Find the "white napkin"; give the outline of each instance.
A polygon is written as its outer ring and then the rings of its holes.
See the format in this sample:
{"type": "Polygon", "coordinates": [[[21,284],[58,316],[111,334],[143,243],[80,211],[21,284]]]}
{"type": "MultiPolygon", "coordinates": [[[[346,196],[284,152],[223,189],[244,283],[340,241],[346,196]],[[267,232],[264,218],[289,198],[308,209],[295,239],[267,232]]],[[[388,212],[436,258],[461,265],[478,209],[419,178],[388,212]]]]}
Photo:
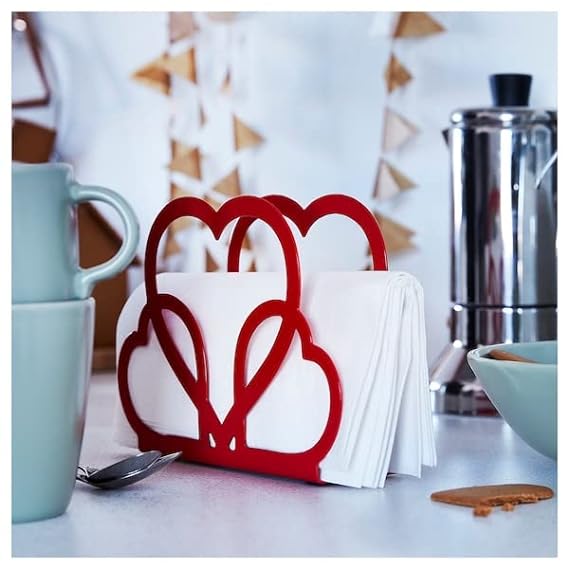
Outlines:
{"type": "MultiPolygon", "coordinates": [[[[420,476],[422,465],[434,466],[436,461],[432,428],[426,357],[424,313],[422,290],[416,279],[402,272],[371,271],[303,273],[302,309],[310,324],[314,342],[331,356],[342,380],[343,410],[340,430],[334,445],[320,465],[322,481],[355,487],[382,487],[388,472],[420,476]]],[[[165,273],[158,276],[158,290],[175,295],[191,309],[200,324],[207,348],[210,371],[210,400],[222,421],[233,403],[233,358],[237,336],[246,317],[259,303],[272,298],[284,298],[284,275],[280,273],[165,273]]],[[[247,421],[247,446],[285,452],[299,452],[312,446],[320,437],[328,416],[329,400],[328,389],[319,366],[301,359],[300,339],[296,337],[276,378],[249,415],[247,421]]],[[[129,384],[134,404],[141,418],[158,432],[198,437],[197,414],[161,352],[155,333],[151,331],[148,346],[134,350],[129,367],[129,384]]],[[[249,352],[247,378],[251,377],[265,357],[278,331],[280,319],[274,318],[261,325],[255,333],[249,352]]],[[[126,337],[137,328],[139,315],[147,299],[142,285],[130,297],[122,312],[117,329],[117,345],[121,346],[126,337]]],[[[168,328],[190,368],[195,371],[193,349],[187,331],[175,315],[165,312],[168,328]]],[[[120,406],[117,415],[117,436],[123,444],[137,444],[120,406]]]]}

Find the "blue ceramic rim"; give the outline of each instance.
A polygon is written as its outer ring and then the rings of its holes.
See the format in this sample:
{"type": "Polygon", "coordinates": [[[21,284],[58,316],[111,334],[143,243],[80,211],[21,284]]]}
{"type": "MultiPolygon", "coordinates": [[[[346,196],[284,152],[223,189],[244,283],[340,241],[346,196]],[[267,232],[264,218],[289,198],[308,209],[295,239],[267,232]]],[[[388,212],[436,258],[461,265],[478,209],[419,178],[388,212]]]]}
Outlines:
{"type": "Polygon", "coordinates": [[[530,365],[536,368],[556,368],[558,363],[547,363],[539,362],[530,364],[523,362],[500,360],[482,357],[493,349],[500,349],[504,351],[509,351],[507,347],[518,346],[533,346],[537,344],[556,344],[558,340],[545,340],[547,341],[533,342],[511,343],[505,343],[483,346],[472,350],[467,353],[468,360],[483,361],[485,365],[502,366],[526,366],[530,365]]]}
{"type": "Polygon", "coordinates": [[[12,304],[12,312],[46,310],[55,310],[68,309],[70,310],[88,305],[95,304],[94,298],[90,297],[86,299],[80,299],[56,301],[41,302],[19,303],[12,304]]]}
{"type": "Polygon", "coordinates": [[[12,172],[34,172],[44,170],[59,170],[71,174],[73,173],[73,169],[71,165],[66,163],[60,162],[31,163],[13,161],[12,164],[12,172]]]}

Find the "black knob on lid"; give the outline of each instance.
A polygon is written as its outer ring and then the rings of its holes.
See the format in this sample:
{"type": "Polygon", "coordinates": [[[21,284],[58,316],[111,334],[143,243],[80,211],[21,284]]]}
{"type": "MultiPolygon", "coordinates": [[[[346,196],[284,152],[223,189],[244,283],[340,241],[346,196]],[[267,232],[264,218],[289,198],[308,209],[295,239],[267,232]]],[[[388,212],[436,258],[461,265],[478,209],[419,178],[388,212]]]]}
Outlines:
{"type": "Polygon", "coordinates": [[[504,107],[519,106],[525,107],[529,105],[529,98],[532,76],[523,74],[495,74],[490,76],[490,84],[494,106],[504,107]]]}

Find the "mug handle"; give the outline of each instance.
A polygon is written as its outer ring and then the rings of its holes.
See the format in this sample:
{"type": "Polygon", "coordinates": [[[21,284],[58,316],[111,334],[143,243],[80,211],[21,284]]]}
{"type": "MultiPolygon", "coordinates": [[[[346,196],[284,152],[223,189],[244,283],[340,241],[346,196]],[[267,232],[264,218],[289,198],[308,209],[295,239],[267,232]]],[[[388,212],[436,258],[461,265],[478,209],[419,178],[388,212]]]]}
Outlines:
{"type": "Polygon", "coordinates": [[[74,182],[70,189],[71,199],[76,203],[91,201],[99,201],[109,204],[118,212],[125,229],[125,238],[119,250],[115,256],[101,264],[85,269],[80,268],[75,276],[74,285],[75,291],[78,298],[86,298],[90,296],[94,286],[98,281],[108,279],[123,271],[134,259],[139,239],[139,225],[134,211],[124,198],[114,191],[98,186],[85,186],[74,182]]]}

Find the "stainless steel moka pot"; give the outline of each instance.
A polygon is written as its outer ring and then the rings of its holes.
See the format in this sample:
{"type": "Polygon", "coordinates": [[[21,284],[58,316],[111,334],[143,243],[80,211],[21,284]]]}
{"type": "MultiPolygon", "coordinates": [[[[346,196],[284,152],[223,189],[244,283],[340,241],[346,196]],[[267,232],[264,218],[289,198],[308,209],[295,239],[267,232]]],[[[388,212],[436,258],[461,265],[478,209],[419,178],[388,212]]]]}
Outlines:
{"type": "Polygon", "coordinates": [[[522,342],[555,339],[557,334],[557,257],[556,253],[557,125],[556,111],[534,109],[527,107],[531,77],[526,75],[495,75],[490,78],[495,107],[458,110],[450,115],[451,126],[444,132],[450,153],[451,189],[451,281],[450,342],[431,369],[431,388],[436,412],[479,415],[496,413],[466,362],[466,352],[480,345],[508,342],[522,342]]]}

